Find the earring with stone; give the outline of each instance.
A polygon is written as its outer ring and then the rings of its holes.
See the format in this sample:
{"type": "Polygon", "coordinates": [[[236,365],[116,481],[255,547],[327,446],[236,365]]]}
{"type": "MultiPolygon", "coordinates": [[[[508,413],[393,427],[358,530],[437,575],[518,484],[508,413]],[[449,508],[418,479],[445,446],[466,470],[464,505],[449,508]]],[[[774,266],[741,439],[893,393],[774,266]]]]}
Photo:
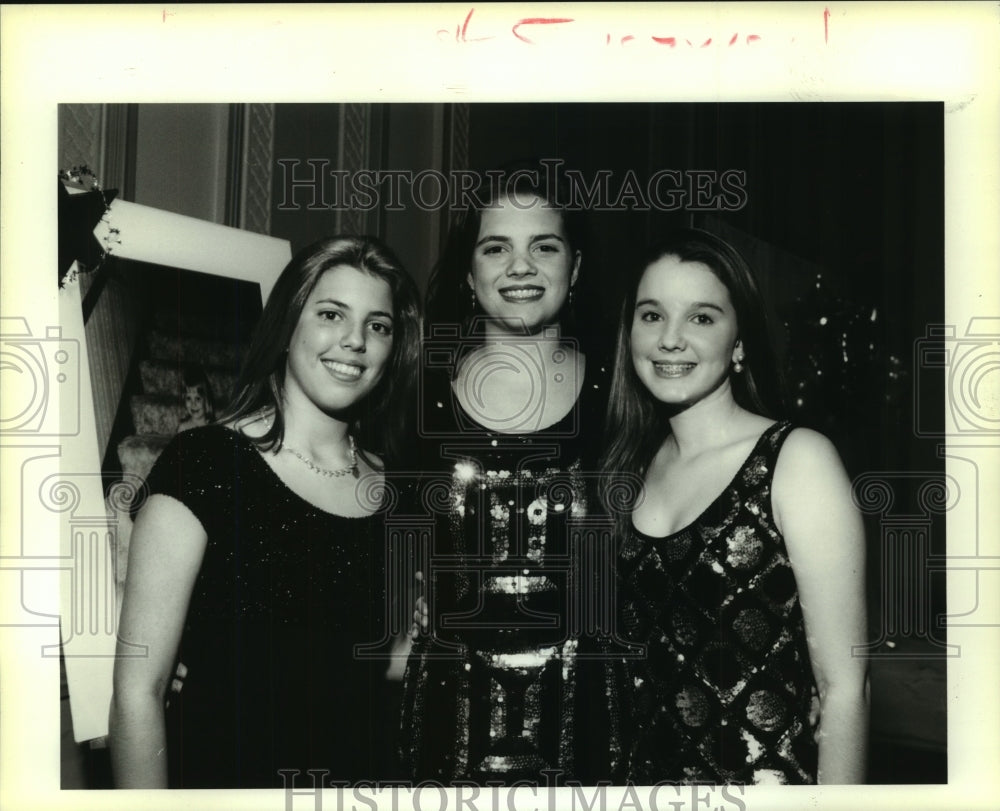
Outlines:
{"type": "Polygon", "coordinates": [[[734,360],[733,367],[733,371],[738,374],[742,372],[744,368],[742,364],[745,356],[741,350],[736,356],[734,360]]]}

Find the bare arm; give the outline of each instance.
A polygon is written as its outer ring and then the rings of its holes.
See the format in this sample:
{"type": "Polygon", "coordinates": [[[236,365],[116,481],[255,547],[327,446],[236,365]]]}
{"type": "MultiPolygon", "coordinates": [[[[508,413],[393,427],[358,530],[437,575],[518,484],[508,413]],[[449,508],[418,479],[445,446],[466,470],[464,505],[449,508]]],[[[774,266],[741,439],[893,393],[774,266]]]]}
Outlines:
{"type": "Polygon", "coordinates": [[[864,530],[861,518],[852,501],[850,482],[834,446],[822,435],[806,429],[797,429],[785,440],[775,472],[773,499],[776,520],[785,540],[798,587],[811,660],[821,699],[821,714],[819,734],[819,782],[826,784],[851,784],[864,782],[866,769],[869,704],[867,659],[852,655],[852,646],[863,645],[866,639],[865,568],[864,530]]]}
{"type": "Polygon", "coordinates": [[[115,785],[120,788],[159,788],[167,786],[167,762],[163,696],[173,674],[174,663],[192,590],[204,553],[206,534],[201,524],[188,508],[168,496],[153,495],[139,513],[132,533],[114,673],[114,687],[109,722],[110,751],[115,785]],[[145,654],[134,646],[146,646],[145,654]]]}

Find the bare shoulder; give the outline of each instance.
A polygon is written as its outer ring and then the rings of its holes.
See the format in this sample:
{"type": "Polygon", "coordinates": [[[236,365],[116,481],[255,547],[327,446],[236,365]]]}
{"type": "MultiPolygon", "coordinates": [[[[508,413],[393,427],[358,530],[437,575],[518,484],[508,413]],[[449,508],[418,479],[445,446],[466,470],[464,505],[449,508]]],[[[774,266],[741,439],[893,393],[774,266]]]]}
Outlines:
{"type": "Polygon", "coordinates": [[[822,472],[825,468],[830,472],[844,470],[839,453],[834,445],[824,434],[808,428],[797,427],[790,432],[782,446],[778,458],[775,476],[794,478],[797,474],[822,472]]]}
{"type": "Polygon", "coordinates": [[[853,510],[850,479],[835,445],[823,434],[807,428],[795,428],[789,434],[780,451],[774,472],[772,503],[781,530],[793,525],[828,518],[832,515],[842,515],[853,510]]]}
{"type": "Polygon", "coordinates": [[[153,528],[169,528],[174,535],[187,534],[195,535],[204,534],[204,530],[200,521],[186,504],[173,496],[162,493],[154,493],[148,497],[136,515],[135,521],[136,527],[144,533],[153,528]]]}
{"type": "Polygon", "coordinates": [[[776,424],[775,420],[745,410],[739,409],[732,423],[740,436],[741,441],[751,441],[755,442],[769,429],[776,424]]]}

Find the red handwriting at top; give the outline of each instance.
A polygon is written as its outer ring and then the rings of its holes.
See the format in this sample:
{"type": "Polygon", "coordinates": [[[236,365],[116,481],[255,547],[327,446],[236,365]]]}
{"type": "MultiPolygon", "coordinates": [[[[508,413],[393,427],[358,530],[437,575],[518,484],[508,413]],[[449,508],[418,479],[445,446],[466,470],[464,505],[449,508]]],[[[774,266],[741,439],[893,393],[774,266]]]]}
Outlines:
{"type": "MultiPolygon", "coordinates": [[[[511,29],[513,36],[522,42],[530,44],[536,43],[518,30],[524,26],[561,24],[574,22],[573,18],[548,18],[538,17],[536,18],[523,18],[514,23],[511,29]]],[[[492,39],[496,36],[488,36],[470,37],[468,32],[470,23],[475,12],[474,6],[469,11],[463,22],[455,27],[454,37],[456,42],[466,43],[471,42],[478,42],[492,39]]],[[[451,34],[450,29],[441,28],[436,31],[438,37],[451,34]]]]}
{"type": "MultiPolygon", "coordinates": [[[[462,23],[455,28],[455,42],[475,42],[488,40],[494,38],[493,36],[470,38],[468,36],[468,27],[475,10],[471,8],[462,23]]],[[[444,34],[450,34],[449,29],[438,29],[437,34],[439,38],[444,34]]]]}
{"type": "MultiPolygon", "coordinates": [[[[650,36],[650,40],[659,45],[675,48],[678,42],[676,37],[672,37],[650,36]]],[[[688,47],[694,47],[705,48],[713,44],[713,38],[709,37],[704,41],[697,45],[687,38],[684,41],[688,47]]],[[[751,34],[745,36],[744,41],[746,45],[761,40],[761,35],[751,34]]],[[[731,47],[737,44],[741,35],[737,31],[729,38],[727,47],[731,47]]],[[[631,35],[620,38],[620,44],[624,45],[627,42],[635,40],[634,36],[631,35]]],[[[611,45],[611,37],[609,33],[606,38],[606,43],[611,45]]]]}
{"type": "MultiPolygon", "coordinates": [[[[611,45],[613,40],[619,45],[644,41],[673,48],[681,41],[689,47],[705,48],[713,44],[716,38],[710,37],[696,45],[690,39],[673,36],[650,35],[639,38],[633,33],[612,37],[612,33],[606,33],[605,45],[611,45]]],[[[521,30],[527,26],[567,25],[577,21],[573,18],[539,17],[530,17],[517,20],[509,30],[514,38],[521,42],[532,45],[538,44],[521,30]]],[[[454,27],[454,40],[458,43],[470,43],[496,39],[496,35],[476,36],[469,36],[470,24],[476,9],[472,7],[462,22],[454,27]]],[[[746,46],[763,40],[760,34],[742,34],[737,30],[728,37],[727,47],[738,45],[741,38],[746,46]]],[[[829,29],[830,9],[825,7],[823,14],[824,32],[824,41],[829,43],[829,29]]],[[[439,28],[436,33],[439,38],[452,38],[452,28],[439,28]]],[[[725,38],[720,38],[716,43],[722,45],[725,38]]]]}
{"type": "Polygon", "coordinates": [[[518,39],[526,43],[533,44],[533,41],[517,32],[519,28],[526,25],[545,25],[575,22],[572,18],[525,18],[515,23],[511,30],[512,34],[518,39]]]}

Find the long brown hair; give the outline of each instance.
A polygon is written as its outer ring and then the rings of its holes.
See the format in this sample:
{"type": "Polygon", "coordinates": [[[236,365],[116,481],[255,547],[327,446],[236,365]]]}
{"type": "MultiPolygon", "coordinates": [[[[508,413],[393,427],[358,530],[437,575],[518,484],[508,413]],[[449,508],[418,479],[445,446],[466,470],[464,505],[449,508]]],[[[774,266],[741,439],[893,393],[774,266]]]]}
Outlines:
{"type": "Polygon", "coordinates": [[[385,281],[391,289],[394,312],[394,329],[392,351],[387,367],[375,389],[352,410],[349,430],[362,449],[382,454],[389,460],[398,460],[412,407],[409,399],[415,387],[419,359],[421,327],[419,296],[415,283],[389,248],[374,236],[335,236],[318,241],[299,252],[283,270],[272,290],[251,340],[250,347],[235,389],[236,395],[219,422],[235,421],[269,410],[273,410],[273,420],[267,431],[253,440],[263,451],[281,448],[285,426],[282,399],[288,346],[307,299],[324,271],[340,265],[350,266],[385,281]]]}
{"type": "Polygon", "coordinates": [[[616,352],[606,425],[607,447],[600,464],[605,480],[605,492],[617,473],[642,475],[669,433],[668,413],[639,380],[631,356],[631,331],[639,283],[647,268],[664,257],[672,256],[683,262],[697,262],[706,265],[727,289],[736,314],[738,333],[745,354],[742,373],[730,372],[730,381],[735,401],[746,410],[775,419],[785,417],[784,386],[775,350],[766,306],[751,268],[738,251],[716,235],[697,229],[678,229],[650,249],[629,282],[621,308],[616,352]]]}

